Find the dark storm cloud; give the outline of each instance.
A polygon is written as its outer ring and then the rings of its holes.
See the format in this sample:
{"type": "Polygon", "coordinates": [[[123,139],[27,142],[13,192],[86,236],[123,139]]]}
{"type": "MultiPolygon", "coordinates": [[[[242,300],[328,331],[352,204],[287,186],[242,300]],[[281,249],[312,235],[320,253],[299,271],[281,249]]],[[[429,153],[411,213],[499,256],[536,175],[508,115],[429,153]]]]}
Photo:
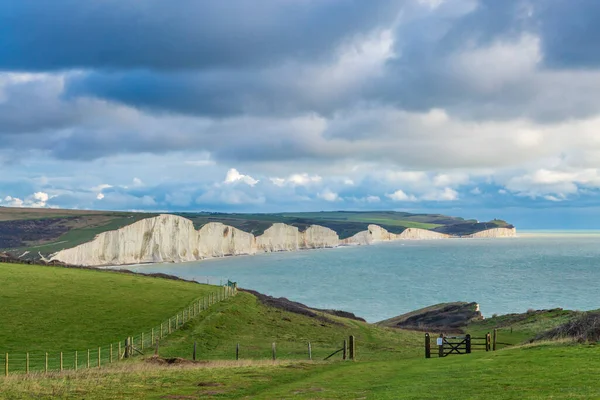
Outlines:
{"type": "Polygon", "coordinates": [[[0,69],[39,71],[80,68],[91,69],[119,69],[138,68],[171,69],[192,69],[222,66],[242,66],[274,63],[291,57],[302,59],[326,56],[331,49],[350,34],[370,29],[384,21],[393,20],[399,0],[291,0],[287,1],[265,0],[243,0],[209,1],[182,0],[167,2],[159,0],[134,1],[112,0],[95,1],[59,0],[44,2],[33,0],[5,0],[0,3],[0,69]]]}
{"type": "MultiPolygon", "coordinates": [[[[229,42],[229,33],[214,37],[236,60],[226,60],[216,53],[197,60],[190,53],[190,59],[168,56],[156,63],[142,55],[127,55],[121,60],[119,52],[113,53],[117,70],[103,70],[108,64],[94,61],[88,65],[96,70],[67,79],[67,95],[96,97],[156,111],[161,110],[219,118],[241,115],[291,116],[309,112],[329,116],[339,110],[366,103],[384,104],[411,111],[426,111],[432,108],[443,108],[460,117],[476,120],[526,118],[547,122],[590,116],[599,110],[595,94],[600,83],[594,76],[578,79],[565,75],[549,75],[558,67],[591,68],[598,53],[593,47],[600,30],[590,26],[591,17],[600,14],[600,2],[583,0],[534,2],[526,0],[503,1],[489,0],[447,0],[433,10],[417,2],[377,2],[365,12],[366,21],[353,25],[361,3],[336,1],[324,2],[290,2],[277,14],[289,18],[289,29],[279,32],[269,17],[276,9],[261,2],[266,18],[259,32],[271,30],[273,37],[256,45],[250,54],[248,44],[229,42]],[[381,74],[369,78],[368,83],[343,90],[323,81],[323,93],[316,94],[304,88],[315,78],[304,69],[326,67],[335,63],[336,45],[375,28],[393,28],[395,57],[385,63],[381,74]],[[335,15],[335,27],[324,27],[322,31],[309,29],[296,44],[296,34],[288,33],[308,22],[288,15],[289,7],[307,7],[312,6],[311,18],[323,18],[336,7],[340,7],[335,15]],[[173,71],[164,63],[180,62],[187,71],[173,71]],[[477,60],[468,59],[469,53],[491,49],[489,54],[481,54],[477,60]],[[322,38],[313,43],[313,34],[322,38]],[[126,57],[138,57],[134,63],[126,57]],[[390,11],[386,16],[381,13],[383,9],[390,11]],[[575,85],[579,90],[570,90],[575,85]]],[[[164,51],[179,51],[190,44],[183,39],[164,51]]],[[[155,55],[162,51],[160,42],[157,48],[147,53],[155,55]]],[[[235,33],[254,25],[233,28],[235,33]]]]}
{"type": "Polygon", "coordinates": [[[600,25],[598,21],[600,14],[600,2],[596,0],[548,0],[535,2],[535,10],[539,11],[540,29],[545,57],[545,65],[554,68],[600,68],[600,52],[597,47],[600,42],[600,25]]]}
{"type": "Polygon", "coordinates": [[[159,73],[145,70],[108,73],[93,72],[71,79],[68,83],[66,96],[70,98],[85,96],[102,98],[152,110],[211,116],[219,118],[247,113],[252,114],[283,114],[288,110],[294,114],[304,107],[301,99],[290,97],[294,90],[284,81],[279,81],[266,77],[263,72],[255,70],[217,70],[199,73],[193,72],[159,73]]]}

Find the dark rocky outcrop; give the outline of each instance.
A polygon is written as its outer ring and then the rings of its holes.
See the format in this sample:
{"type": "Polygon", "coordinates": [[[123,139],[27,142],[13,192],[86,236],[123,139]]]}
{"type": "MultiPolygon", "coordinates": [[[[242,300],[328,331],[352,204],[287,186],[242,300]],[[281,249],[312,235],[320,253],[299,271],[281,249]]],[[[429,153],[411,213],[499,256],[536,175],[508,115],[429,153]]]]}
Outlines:
{"type": "Polygon", "coordinates": [[[431,306],[417,310],[386,320],[379,322],[378,325],[396,328],[436,332],[461,332],[471,321],[483,318],[477,303],[473,302],[455,302],[451,303],[444,303],[431,306]]]}

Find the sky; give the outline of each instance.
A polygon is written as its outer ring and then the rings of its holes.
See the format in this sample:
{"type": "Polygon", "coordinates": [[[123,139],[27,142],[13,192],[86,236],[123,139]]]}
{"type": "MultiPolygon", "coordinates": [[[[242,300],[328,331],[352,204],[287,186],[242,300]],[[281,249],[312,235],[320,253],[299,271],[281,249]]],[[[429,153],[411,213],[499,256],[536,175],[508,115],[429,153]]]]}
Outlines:
{"type": "Polygon", "coordinates": [[[527,229],[600,229],[600,50],[600,0],[230,0],[226,1],[92,0],[3,0],[0,4],[0,206],[163,211],[265,212],[339,210],[390,210],[443,213],[482,220],[501,218],[527,229]]]}

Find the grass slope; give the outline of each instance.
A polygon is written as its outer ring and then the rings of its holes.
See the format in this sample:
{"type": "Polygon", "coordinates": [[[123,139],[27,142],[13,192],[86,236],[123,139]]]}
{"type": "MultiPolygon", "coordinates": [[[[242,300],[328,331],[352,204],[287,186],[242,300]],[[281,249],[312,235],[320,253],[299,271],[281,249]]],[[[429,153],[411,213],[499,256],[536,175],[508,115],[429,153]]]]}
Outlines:
{"type": "Polygon", "coordinates": [[[96,399],[169,399],[219,398],[230,399],[244,398],[261,399],[433,399],[600,399],[600,387],[597,383],[597,377],[600,372],[600,347],[592,345],[543,344],[494,352],[427,360],[419,358],[378,361],[323,363],[284,363],[280,365],[215,365],[163,367],[144,364],[122,364],[116,367],[77,374],[39,376],[28,378],[14,376],[2,382],[0,398],[21,399],[81,398],[96,399]]]}
{"type": "Polygon", "coordinates": [[[0,300],[2,321],[0,325],[0,353],[8,352],[63,351],[88,348],[113,342],[151,327],[179,311],[191,301],[215,290],[212,286],[111,272],[28,265],[0,264],[0,300]]]}
{"type": "MultiPolygon", "coordinates": [[[[161,356],[191,358],[193,342],[197,343],[198,357],[206,362],[160,365],[142,357],[110,366],[76,373],[16,375],[0,379],[0,399],[44,399],[67,398],[110,399],[220,398],[287,399],[342,399],[355,398],[378,399],[547,399],[600,398],[597,376],[600,372],[600,346],[565,343],[542,343],[490,352],[479,351],[469,355],[427,359],[423,358],[423,334],[380,327],[362,322],[321,314],[310,317],[266,306],[251,294],[242,292],[235,297],[216,304],[160,343],[161,356]],[[341,346],[342,340],[351,334],[357,337],[357,362],[341,362],[339,355],[326,362],[320,360],[341,346]],[[270,362],[271,342],[276,342],[279,362],[270,362]],[[309,340],[313,346],[313,362],[306,361],[306,345],[309,340]],[[236,343],[241,345],[241,362],[234,361],[236,343]]],[[[35,344],[44,347],[87,346],[90,339],[96,343],[129,334],[171,315],[210,287],[182,282],[97,271],[32,266],[0,264],[1,296],[3,323],[0,327],[0,349],[35,344]]],[[[515,341],[527,338],[573,317],[574,313],[559,310],[502,316],[476,322],[467,327],[470,332],[512,328],[515,341]]]]}
{"type": "MultiPolygon", "coordinates": [[[[241,292],[233,298],[213,306],[200,317],[161,342],[160,356],[191,358],[193,343],[197,342],[198,357],[205,360],[234,360],[236,344],[240,343],[240,359],[271,359],[271,343],[276,343],[278,357],[288,360],[292,359],[307,360],[307,344],[311,341],[313,359],[321,360],[342,347],[343,340],[354,334],[360,350],[358,356],[360,360],[377,359],[388,359],[412,357],[422,353],[422,333],[381,328],[374,325],[321,313],[317,319],[263,305],[253,294],[241,292]]],[[[338,354],[334,359],[340,359],[342,354],[338,354]]]]}
{"type": "Polygon", "coordinates": [[[474,336],[482,336],[497,329],[497,341],[501,343],[498,348],[506,347],[504,343],[511,345],[515,345],[530,341],[542,332],[550,330],[571,320],[581,314],[581,312],[559,309],[531,311],[526,313],[518,314],[508,314],[471,322],[466,330],[474,336]]]}

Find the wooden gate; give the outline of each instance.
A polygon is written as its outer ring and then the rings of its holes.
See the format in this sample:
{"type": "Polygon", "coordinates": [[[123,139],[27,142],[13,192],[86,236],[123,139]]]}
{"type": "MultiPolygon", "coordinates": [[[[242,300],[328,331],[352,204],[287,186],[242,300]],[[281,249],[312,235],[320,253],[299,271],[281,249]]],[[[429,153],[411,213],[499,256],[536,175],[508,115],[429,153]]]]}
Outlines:
{"type": "MultiPolygon", "coordinates": [[[[447,336],[441,335],[435,338],[435,342],[432,347],[431,341],[431,337],[428,332],[425,335],[425,358],[431,358],[432,354],[432,348],[434,346],[433,356],[437,355],[439,358],[454,354],[469,354],[474,350],[481,350],[490,351],[492,348],[491,337],[488,332],[485,337],[473,337],[469,334],[462,336],[447,336]],[[437,351],[434,350],[437,346],[437,351]]],[[[495,343],[493,348],[495,351],[495,343]]]]}

